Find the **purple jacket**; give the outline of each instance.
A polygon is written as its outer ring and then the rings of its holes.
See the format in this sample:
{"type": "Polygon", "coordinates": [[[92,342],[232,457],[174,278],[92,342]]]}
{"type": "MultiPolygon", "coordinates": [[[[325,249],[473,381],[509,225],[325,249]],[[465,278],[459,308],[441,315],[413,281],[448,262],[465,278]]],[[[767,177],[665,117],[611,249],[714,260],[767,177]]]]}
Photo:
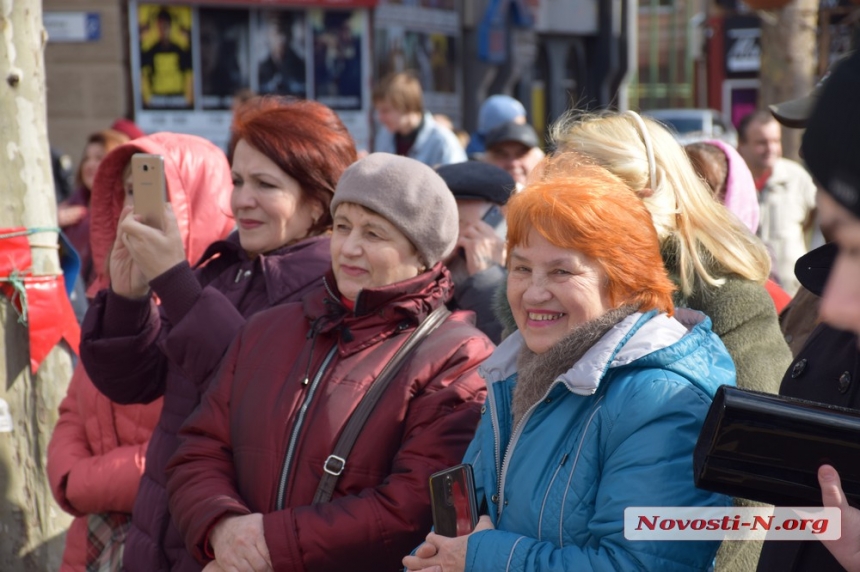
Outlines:
{"type": "Polygon", "coordinates": [[[177,431],[199,403],[212,375],[231,342],[248,317],[260,311],[280,304],[299,300],[318,283],[331,265],[328,236],[312,238],[252,260],[244,254],[235,231],[228,239],[211,244],[194,272],[187,263],[179,264],[150,283],[161,302],[160,308],[154,302],[126,300],[105,289],[97,295],[84,320],[80,355],[87,372],[96,386],[111,399],[120,403],[146,403],[164,395],[164,407],[147,452],[145,471],[133,511],[133,524],[125,546],[124,565],[129,572],[200,571],[201,567],[189,554],[168,513],[165,466],[178,447],[177,431]]]}

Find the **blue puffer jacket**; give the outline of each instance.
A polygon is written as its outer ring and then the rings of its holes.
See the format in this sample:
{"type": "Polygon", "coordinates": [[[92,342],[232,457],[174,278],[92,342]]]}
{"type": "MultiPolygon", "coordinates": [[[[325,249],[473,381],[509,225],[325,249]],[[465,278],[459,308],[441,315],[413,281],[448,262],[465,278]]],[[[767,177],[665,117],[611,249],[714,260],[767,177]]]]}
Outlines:
{"type": "Polygon", "coordinates": [[[530,408],[516,427],[512,427],[511,398],[517,377],[516,362],[523,340],[518,331],[509,337],[480,368],[489,388],[486,406],[476,435],[464,459],[474,466],[479,505],[485,499],[496,530],[477,532],[469,538],[465,571],[662,571],[706,570],[712,562],[720,542],[662,541],[627,541],[623,531],[624,508],[636,506],[728,506],[731,499],[694,488],[692,469],[692,453],[705,416],[718,385],[735,385],[735,368],[722,342],[710,330],[710,319],[698,312],[678,309],[674,318],[654,312],[632,314],[617,324],[570,369],[552,384],[542,400],[530,408]]]}

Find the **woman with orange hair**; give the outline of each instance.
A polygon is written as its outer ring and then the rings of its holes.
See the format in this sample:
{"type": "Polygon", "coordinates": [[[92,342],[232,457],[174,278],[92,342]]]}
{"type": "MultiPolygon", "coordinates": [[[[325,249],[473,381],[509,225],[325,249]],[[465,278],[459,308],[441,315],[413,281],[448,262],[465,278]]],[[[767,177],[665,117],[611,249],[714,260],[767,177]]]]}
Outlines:
{"type": "Polygon", "coordinates": [[[569,163],[570,157],[548,163],[544,178],[531,184],[508,203],[509,274],[507,296],[518,327],[479,368],[488,385],[487,409],[464,459],[474,467],[478,501],[489,508],[471,535],[450,539],[433,533],[404,564],[409,570],[479,571],[644,570],[707,570],[720,544],[715,541],[628,541],[624,529],[624,508],[639,506],[725,507],[730,499],[694,487],[691,453],[717,386],[735,383],[735,368],[723,344],[710,328],[710,319],[698,312],[672,307],[673,286],[662,263],[658,238],[647,208],[622,181],[601,167],[569,163]]]}

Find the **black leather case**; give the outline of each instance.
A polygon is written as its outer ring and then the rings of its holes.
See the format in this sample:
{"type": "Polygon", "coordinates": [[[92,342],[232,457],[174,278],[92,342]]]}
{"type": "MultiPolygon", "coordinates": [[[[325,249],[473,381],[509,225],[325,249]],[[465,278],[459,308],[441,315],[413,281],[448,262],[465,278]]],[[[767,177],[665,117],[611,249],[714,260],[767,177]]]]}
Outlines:
{"type": "Polygon", "coordinates": [[[775,395],[722,386],[718,390],[707,415],[694,452],[694,477],[696,487],[741,498],[782,506],[821,506],[821,495],[816,471],[823,464],[830,464],[838,470],[844,490],[851,505],[860,506],[860,411],[775,395]]]}

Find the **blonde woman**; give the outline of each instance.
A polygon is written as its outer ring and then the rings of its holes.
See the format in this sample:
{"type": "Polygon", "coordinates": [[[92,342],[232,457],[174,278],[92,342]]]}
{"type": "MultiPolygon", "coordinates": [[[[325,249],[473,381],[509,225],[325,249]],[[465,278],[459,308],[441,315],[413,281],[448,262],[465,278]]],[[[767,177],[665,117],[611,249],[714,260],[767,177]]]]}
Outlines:
{"type": "MultiPolygon", "coordinates": [[[[719,335],[737,366],[737,387],[777,393],[782,375],[793,359],[780,331],[774,305],[764,286],[770,270],[770,259],[764,244],[721,204],[716,201],[704,182],[696,173],[683,149],[663,126],[634,112],[579,116],[570,113],[552,126],[551,135],[557,154],[572,152],[587,156],[619,177],[643,200],[650,213],[660,241],[664,262],[678,289],[675,295],[675,305],[701,311],[711,318],[714,332],[719,335]]],[[[728,543],[717,556],[717,571],[755,570],[761,543],[745,543],[728,543]]]]}

